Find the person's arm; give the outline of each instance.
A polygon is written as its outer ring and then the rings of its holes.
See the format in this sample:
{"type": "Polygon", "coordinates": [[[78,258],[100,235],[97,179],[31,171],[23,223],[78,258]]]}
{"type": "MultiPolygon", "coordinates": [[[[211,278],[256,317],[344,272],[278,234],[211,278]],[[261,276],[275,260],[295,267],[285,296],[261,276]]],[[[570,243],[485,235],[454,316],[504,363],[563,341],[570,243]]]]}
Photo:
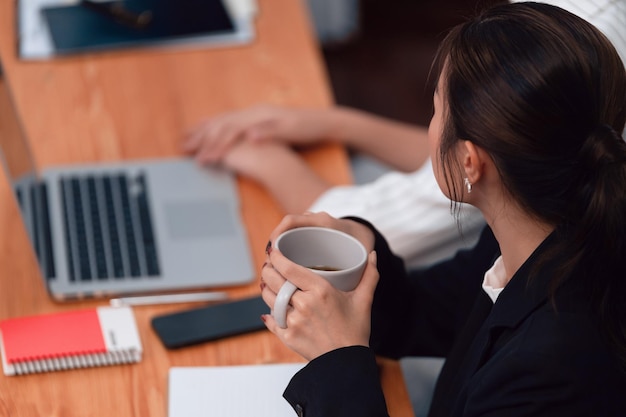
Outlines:
{"type": "MultiPolygon", "coordinates": [[[[499,252],[499,247],[490,229],[485,226],[478,242],[473,248],[459,251],[454,257],[427,268],[414,270],[406,273],[402,262],[389,249],[383,236],[370,225],[375,235],[375,244],[374,249],[378,255],[378,267],[380,278],[374,297],[372,308],[370,346],[377,354],[397,359],[404,356],[429,356],[446,357],[457,335],[464,324],[480,291],[484,274],[492,265],[499,252]]],[[[360,223],[367,224],[364,220],[352,219],[360,223]]]]}
{"type": "Polygon", "coordinates": [[[298,415],[309,417],[343,416],[348,417],[388,417],[386,403],[380,383],[380,378],[373,351],[363,346],[352,346],[332,351],[313,360],[292,378],[283,395],[286,400],[290,403],[298,415]]]}
{"type": "Polygon", "coordinates": [[[285,145],[272,143],[262,144],[243,142],[234,146],[227,154],[222,162],[226,167],[257,182],[267,189],[286,213],[303,213],[321,195],[331,188],[331,185],[314,172],[294,150],[285,145]]]}
{"type": "Polygon", "coordinates": [[[360,241],[369,253],[374,245],[374,237],[369,227],[353,221],[332,218],[326,214],[287,215],[270,235],[266,259],[261,275],[262,297],[269,306],[273,306],[277,293],[287,277],[299,290],[291,297],[287,328],[279,328],[271,315],[264,315],[263,319],[267,327],[287,346],[310,361],[305,367],[294,376],[283,394],[299,415],[310,417],[334,416],[387,417],[387,410],[374,353],[367,346],[369,338],[371,300],[378,280],[375,253],[370,252],[367,265],[359,284],[354,290],[346,292],[336,289],[322,278],[300,266],[295,265],[283,256],[272,244],[280,234],[287,230],[304,226],[314,226],[332,228],[351,235],[360,241]]]}
{"type": "Polygon", "coordinates": [[[329,138],[344,144],[351,149],[362,152],[374,157],[397,170],[404,172],[410,172],[418,169],[429,157],[427,141],[427,128],[420,126],[415,126],[346,107],[338,107],[330,112],[329,116],[332,120],[332,127],[329,138]]]}
{"type": "Polygon", "coordinates": [[[325,141],[339,142],[355,150],[369,154],[396,169],[407,172],[417,169],[428,157],[428,150],[426,142],[427,130],[423,127],[413,126],[345,107],[335,107],[324,109],[314,109],[294,108],[264,105],[252,107],[237,111],[216,115],[204,121],[188,132],[182,148],[200,163],[216,163],[223,159],[233,145],[243,141],[256,142],[281,142],[296,146],[305,146],[325,141]]]}

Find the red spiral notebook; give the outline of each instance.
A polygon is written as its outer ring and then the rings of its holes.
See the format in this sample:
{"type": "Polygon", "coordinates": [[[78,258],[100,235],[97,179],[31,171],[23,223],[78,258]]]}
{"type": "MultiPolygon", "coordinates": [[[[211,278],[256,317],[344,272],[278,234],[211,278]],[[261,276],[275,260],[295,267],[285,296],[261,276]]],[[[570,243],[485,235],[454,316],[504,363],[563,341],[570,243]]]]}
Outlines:
{"type": "Polygon", "coordinates": [[[16,318],[0,321],[0,347],[2,358],[2,364],[5,375],[16,375],[79,368],[131,363],[141,361],[142,347],[131,307],[97,307],[99,308],[16,318]]]}

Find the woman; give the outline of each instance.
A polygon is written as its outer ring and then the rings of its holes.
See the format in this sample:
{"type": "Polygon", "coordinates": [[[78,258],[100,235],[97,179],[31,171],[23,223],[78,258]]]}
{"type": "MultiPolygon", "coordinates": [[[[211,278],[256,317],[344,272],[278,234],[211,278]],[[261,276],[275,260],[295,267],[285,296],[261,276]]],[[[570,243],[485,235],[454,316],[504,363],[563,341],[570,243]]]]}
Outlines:
{"type": "Polygon", "coordinates": [[[300,289],[293,295],[285,329],[279,329],[271,316],[263,316],[267,327],[310,363],[293,378],[283,395],[303,416],[385,416],[387,412],[376,369],[375,354],[397,357],[408,355],[437,355],[447,357],[432,400],[430,416],[626,416],[626,215],[626,144],[620,137],[626,121],[626,71],[614,48],[594,26],[559,8],[537,3],[518,3],[495,7],[453,30],[442,44],[438,61],[439,78],[434,100],[435,111],[428,132],[435,178],[446,196],[479,208],[488,225],[475,248],[431,268],[406,275],[402,261],[391,253],[383,237],[367,222],[357,219],[335,219],[323,213],[286,217],[270,236],[273,240],[285,229],[307,225],[332,227],[351,233],[373,251],[360,285],[353,292],[341,293],[313,273],[290,262],[268,244],[267,262],[262,271],[262,296],[270,307],[286,278],[300,289]]]}

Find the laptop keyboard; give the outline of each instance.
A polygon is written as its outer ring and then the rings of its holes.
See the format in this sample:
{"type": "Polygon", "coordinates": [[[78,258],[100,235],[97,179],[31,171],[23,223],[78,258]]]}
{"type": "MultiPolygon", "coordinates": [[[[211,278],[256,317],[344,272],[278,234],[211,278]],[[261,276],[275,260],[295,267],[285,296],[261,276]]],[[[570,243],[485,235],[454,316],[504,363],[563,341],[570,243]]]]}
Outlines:
{"type": "MultiPolygon", "coordinates": [[[[31,218],[34,236],[34,245],[36,254],[39,259],[44,274],[48,280],[56,275],[54,260],[52,253],[52,240],[50,226],[47,185],[43,182],[37,182],[29,188],[32,205],[31,218]]],[[[21,208],[23,208],[24,198],[21,191],[17,190],[18,200],[21,208]]]]}
{"type": "Polygon", "coordinates": [[[160,273],[158,257],[148,198],[148,191],[144,173],[130,178],[126,174],[75,176],[61,178],[61,192],[65,232],[67,239],[69,273],[71,281],[82,281],[133,278],[144,276],[156,277],[160,273]]]}

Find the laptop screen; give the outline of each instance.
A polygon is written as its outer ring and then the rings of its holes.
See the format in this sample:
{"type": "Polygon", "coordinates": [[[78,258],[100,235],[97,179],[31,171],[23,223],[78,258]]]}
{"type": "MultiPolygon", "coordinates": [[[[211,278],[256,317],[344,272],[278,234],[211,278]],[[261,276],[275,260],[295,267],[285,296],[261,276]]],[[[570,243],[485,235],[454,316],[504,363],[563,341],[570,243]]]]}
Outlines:
{"type": "Polygon", "coordinates": [[[11,181],[13,182],[17,179],[29,176],[33,176],[35,172],[32,156],[29,148],[28,143],[25,139],[21,124],[16,112],[15,107],[6,83],[0,79],[0,149],[4,158],[4,166],[11,181]]]}
{"type": "Polygon", "coordinates": [[[42,227],[47,220],[43,214],[41,208],[43,204],[41,200],[44,196],[33,161],[33,157],[9,91],[5,82],[0,82],[0,157],[8,181],[15,195],[22,219],[45,276],[50,276],[54,274],[53,262],[50,257],[49,248],[44,248],[45,240],[42,233],[42,227]]]}

